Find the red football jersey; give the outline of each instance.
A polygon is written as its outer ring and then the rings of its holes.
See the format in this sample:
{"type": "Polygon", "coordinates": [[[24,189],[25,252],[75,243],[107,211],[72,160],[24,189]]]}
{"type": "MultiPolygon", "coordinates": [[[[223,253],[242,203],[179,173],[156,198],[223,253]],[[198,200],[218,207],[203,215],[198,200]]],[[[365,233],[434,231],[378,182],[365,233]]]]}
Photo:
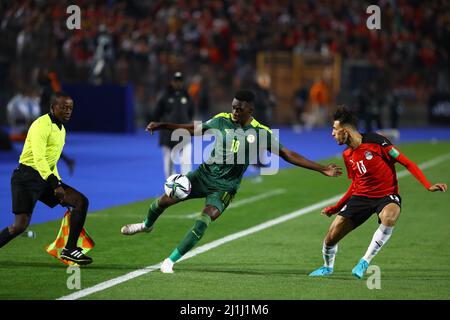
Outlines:
{"type": "Polygon", "coordinates": [[[347,170],[349,178],[353,180],[353,190],[352,195],[363,196],[371,198],[379,198],[394,194],[398,194],[398,184],[395,167],[395,164],[398,153],[389,140],[382,136],[374,133],[363,135],[361,145],[355,149],[348,148],[343,152],[343,156],[347,170]]]}

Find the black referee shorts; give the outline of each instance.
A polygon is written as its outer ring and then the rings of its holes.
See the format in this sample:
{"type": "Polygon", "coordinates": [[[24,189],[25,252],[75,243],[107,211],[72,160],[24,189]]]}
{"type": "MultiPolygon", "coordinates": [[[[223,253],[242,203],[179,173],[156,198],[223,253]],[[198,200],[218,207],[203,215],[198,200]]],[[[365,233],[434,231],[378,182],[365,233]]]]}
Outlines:
{"type": "MultiPolygon", "coordinates": [[[[378,216],[385,206],[391,203],[394,203],[401,207],[401,197],[397,194],[393,194],[388,196],[380,198],[371,198],[360,196],[352,196],[342,210],[338,214],[344,217],[349,218],[353,221],[355,229],[369,219],[372,214],[376,212],[378,216]]],[[[381,223],[381,221],[378,217],[378,223],[381,223]]]]}
{"type": "MultiPolygon", "coordinates": [[[[44,180],[36,170],[31,167],[21,164],[13,172],[11,179],[12,203],[12,210],[14,214],[31,213],[33,212],[35,205],[38,200],[52,208],[61,203],[60,200],[55,196],[54,191],[48,182],[44,180]]],[[[62,183],[63,190],[69,188],[67,184],[62,183]]]]}

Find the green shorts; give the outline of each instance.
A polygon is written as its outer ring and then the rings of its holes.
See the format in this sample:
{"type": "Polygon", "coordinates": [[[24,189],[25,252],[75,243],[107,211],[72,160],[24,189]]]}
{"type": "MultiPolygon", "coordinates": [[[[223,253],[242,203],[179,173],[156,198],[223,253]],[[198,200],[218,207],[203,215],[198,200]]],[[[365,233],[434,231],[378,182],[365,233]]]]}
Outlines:
{"type": "Polygon", "coordinates": [[[228,206],[232,201],[234,197],[236,192],[230,191],[216,190],[208,186],[204,180],[200,176],[196,171],[192,171],[185,175],[190,179],[192,189],[190,194],[183,201],[196,198],[206,198],[205,205],[206,206],[210,205],[216,207],[222,214],[228,206]]]}

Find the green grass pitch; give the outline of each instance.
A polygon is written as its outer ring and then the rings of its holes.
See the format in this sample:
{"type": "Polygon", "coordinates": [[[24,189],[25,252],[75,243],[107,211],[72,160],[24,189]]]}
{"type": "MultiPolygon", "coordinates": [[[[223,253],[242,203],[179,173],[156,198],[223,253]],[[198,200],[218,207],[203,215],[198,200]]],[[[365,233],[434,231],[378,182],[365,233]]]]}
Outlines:
{"type": "MultiPolygon", "coordinates": [[[[306,299],[450,299],[450,293],[450,200],[450,193],[428,193],[410,174],[398,180],[404,208],[392,237],[372,263],[381,269],[381,289],[368,289],[366,279],[358,280],[351,275],[351,270],[364,253],[377,226],[376,215],[341,241],[333,275],[325,278],[310,278],[307,274],[322,264],[321,248],[323,238],[332,219],[322,216],[318,210],[225,244],[176,264],[174,268],[176,274],[162,274],[157,270],[88,296],[82,299],[271,299],[295,300],[306,299]]],[[[168,256],[193,223],[193,219],[185,219],[177,217],[199,211],[203,206],[203,199],[189,201],[170,208],[158,220],[152,233],[127,237],[120,234],[121,225],[142,221],[146,214],[150,200],[89,213],[86,226],[97,245],[90,253],[94,260],[92,265],[81,268],[81,288],[84,289],[144,267],[156,264],[168,256]]],[[[292,167],[272,176],[263,176],[263,183],[255,184],[249,179],[244,180],[234,203],[274,190],[280,192],[248,204],[229,209],[215,222],[211,224],[199,246],[292,212],[344,192],[350,183],[346,177],[332,179],[307,170],[292,167]]],[[[0,250],[0,299],[54,299],[73,293],[67,286],[68,273],[65,266],[44,251],[44,246],[54,240],[61,221],[34,225],[30,228],[38,233],[36,239],[19,237],[0,250]]],[[[433,144],[424,143],[404,144],[399,147],[408,157],[418,164],[450,152],[450,141],[433,144]]],[[[450,182],[450,158],[423,171],[431,182],[450,182]]],[[[342,165],[342,159],[331,159],[342,165]]]]}

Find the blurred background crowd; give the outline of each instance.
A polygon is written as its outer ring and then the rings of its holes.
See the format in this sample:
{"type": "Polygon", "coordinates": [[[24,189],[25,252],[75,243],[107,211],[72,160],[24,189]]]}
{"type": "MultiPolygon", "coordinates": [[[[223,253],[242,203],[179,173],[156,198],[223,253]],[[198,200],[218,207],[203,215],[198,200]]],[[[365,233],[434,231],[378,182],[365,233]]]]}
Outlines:
{"type": "Polygon", "coordinates": [[[75,1],[55,0],[5,0],[0,3],[0,105],[1,109],[0,118],[4,124],[7,118],[6,106],[14,99],[28,99],[25,104],[34,116],[40,112],[36,108],[48,86],[56,88],[62,84],[79,83],[98,85],[113,84],[133,86],[135,119],[138,126],[144,125],[151,117],[159,96],[177,71],[183,72],[185,88],[194,102],[196,119],[204,119],[217,112],[229,108],[233,92],[239,87],[253,87],[260,98],[256,118],[270,125],[277,123],[292,125],[299,130],[325,124],[331,111],[337,103],[345,103],[358,110],[367,129],[374,127],[398,127],[402,115],[413,114],[412,122],[420,125],[430,97],[438,92],[449,92],[449,78],[450,11],[448,1],[390,0],[372,1],[340,0],[336,1],[322,0],[310,1],[290,0],[181,0],[177,1],[161,0],[79,0],[75,1]],[[286,96],[277,92],[274,73],[258,66],[258,54],[270,52],[282,52],[293,55],[340,56],[339,87],[332,84],[332,79],[326,75],[303,81],[286,96]],[[366,25],[367,18],[366,7],[376,3],[382,10],[381,30],[369,30],[366,25]],[[81,9],[81,30],[68,30],[66,7],[76,3],[81,9]],[[280,113],[289,111],[278,107],[280,100],[290,106],[293,117],[281,117],[280,113]],[[314,105],[322,106],[314,112],[314,105]]]}

